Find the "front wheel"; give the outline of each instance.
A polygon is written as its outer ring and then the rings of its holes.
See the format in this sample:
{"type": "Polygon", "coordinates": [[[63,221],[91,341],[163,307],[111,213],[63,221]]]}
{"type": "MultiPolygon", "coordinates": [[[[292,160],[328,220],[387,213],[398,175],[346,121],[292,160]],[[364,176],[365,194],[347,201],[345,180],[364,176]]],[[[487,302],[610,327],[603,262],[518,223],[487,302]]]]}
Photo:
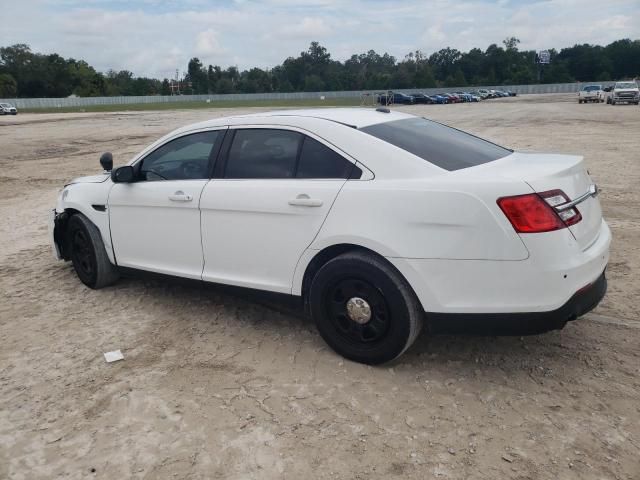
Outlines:
{"type": "Polygon", "coordinates": [[[414,292],[397,270],[383,259],[358,251],[343,254],[327,262],[316,274],[312,281],[309,296],[311,314],[322,337],[332,349],[348,359],[365,364],[381,364],[395,359],[407,350],[417,337],[422,327],[424,312],[414,292]]]}
{"type": "Polygon", "coordinates": [[[71,216],[67,229],[67,240],[70,250],[71,258],[75,271],[82,282],[90,288],[97,289],[107,286],[115,282],[120,277],[117,268],[110,262],[99,230],[88,218],[81,214],[71,216]]]}

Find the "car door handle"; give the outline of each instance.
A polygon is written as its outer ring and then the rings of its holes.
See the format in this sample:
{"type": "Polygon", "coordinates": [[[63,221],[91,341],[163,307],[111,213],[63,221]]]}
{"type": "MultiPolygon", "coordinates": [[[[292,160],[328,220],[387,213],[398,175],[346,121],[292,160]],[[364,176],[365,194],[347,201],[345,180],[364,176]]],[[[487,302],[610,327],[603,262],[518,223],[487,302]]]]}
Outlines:
{"type": "Polygon", "coordinates": [[[169,200],[177,202],[189,202],[193,200],[193,197],[181,191],[177,191],[173,194],[168,196],[169,200]]]}
{"type": "Polygon", "coordinates": [[[319,199],[314,199],[310,198],[307,194],[299,194],[295,199],[289,200],[288,204],[294,206],[317,207],[323,206],[323,201],[319,199]]]}

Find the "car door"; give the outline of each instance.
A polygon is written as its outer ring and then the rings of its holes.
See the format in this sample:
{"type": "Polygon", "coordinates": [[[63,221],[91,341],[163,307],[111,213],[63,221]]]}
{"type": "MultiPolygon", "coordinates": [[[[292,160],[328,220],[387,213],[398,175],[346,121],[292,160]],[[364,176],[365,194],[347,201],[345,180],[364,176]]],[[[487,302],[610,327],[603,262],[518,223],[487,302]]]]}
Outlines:
{"type": "Polygon", "coordinates": [[[203,262],[199,202],[203,188],[208,181],[225,132],[226,129],[203,131],[179,136],[168,141],[135,163],[136,181],[129,183],[116,183],[111,189],[108,206],[111,235],[116,261],[119,266],[134,268],[191,278],[201,278],[203,262]]]}
{"type": "Polygon", "coordinates": [[[223,150],[221,167],[214,178],[204,189],[201,201],[202,227],[202,241],[204,253],[203,280],[286,293],[290,293],[295,266],[304,251],[312,242],[325,219],[338,193],[348,178],[360,169],[321,140],[292,129],[269,127],[231,128],[223,150]]]}

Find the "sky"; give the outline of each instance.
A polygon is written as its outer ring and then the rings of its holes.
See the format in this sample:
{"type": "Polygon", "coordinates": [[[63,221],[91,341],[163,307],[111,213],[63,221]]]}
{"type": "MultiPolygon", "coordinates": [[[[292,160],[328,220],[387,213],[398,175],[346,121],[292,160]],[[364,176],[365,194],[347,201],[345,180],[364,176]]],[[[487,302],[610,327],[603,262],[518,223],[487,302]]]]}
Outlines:
{"type": "Polygon", "coordinates": [[[85,60],[99,71],[127,69],[137,76],[174,77],[176,69],[184,71],[190,58],[197,57],[206,65],[270,68],[308,48],[310,42],[317,41],[327,48],[334,59],[343,61],[355,53],[362,53],[372,49],[380,53],[386,52],[401,60],[409,52],[419,49],[428,55],[444,47],[450,47],[465,51],[475,47],[484,48],[493,43],[499,44],[507,37],[515,36],[521,40],[520,49],[540,49],[569,47],[577,43],[606,44],[621,38],[640,39],[640,0],[497,0],[406,0],[220,0],[0,0],[0,47],[25,42],[36,52],[51,53],[85,60]]]}

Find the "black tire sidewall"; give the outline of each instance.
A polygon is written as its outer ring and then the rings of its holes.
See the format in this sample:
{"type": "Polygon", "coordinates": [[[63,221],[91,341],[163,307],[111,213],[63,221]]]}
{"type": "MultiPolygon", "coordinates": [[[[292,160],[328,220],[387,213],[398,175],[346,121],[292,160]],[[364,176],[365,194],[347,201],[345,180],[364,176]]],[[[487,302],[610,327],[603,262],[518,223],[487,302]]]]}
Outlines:
{"type": "Polygon", "coordinates": [[[396,279],[392,278],[391,267],[386,271],[378,265],[358,258],[342,258],[338,257],[323,266],[317,273],[312,282],[309,297],[311,314],[322,337],[331,348],[346,358],[362,363],[373,364],[385,363],[394,359],[404,351],[411,336],[411,326],[410,313],[406,292],[396,279]],[[325,300],[330,287],[343,278],[358,278],[374,286],[383,296],[387,305],[390,318],[390,326],[384,338],[379,341],[372,343],[355,344],[343,338],[337,331],[326,310],[325,300]]]}
{"type": "Polygon", "coordinates": [[[98,269],[96,251],[96,246],[89,231],[82,220],[78,215],[75,215],[70,218],[67,232],[68,234],[68,241],[71,249],[73,250],[73,238],[76,232],[79,230],[83,231],[89,241],[89,244],[94,265],[93,272],[91,275],[87,275],[78,264],[72,250],[71,255],[72,263],[78,276],[83,283],[91,288],[95,288],[98,277],[98,269]]]}

